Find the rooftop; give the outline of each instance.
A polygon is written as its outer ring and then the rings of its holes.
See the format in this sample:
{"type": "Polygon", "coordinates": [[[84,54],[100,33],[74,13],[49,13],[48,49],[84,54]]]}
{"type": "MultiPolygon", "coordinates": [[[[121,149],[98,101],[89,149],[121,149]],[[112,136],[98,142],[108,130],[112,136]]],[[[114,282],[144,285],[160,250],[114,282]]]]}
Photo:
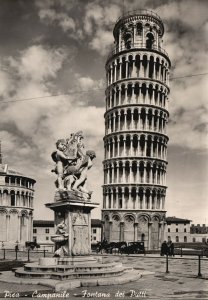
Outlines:
{"type": "Polygon", "coordinates": [[[23,174],[14,170],[10,169],[9,170],[8,164],[0,164],[0,175],[14,175],[27,178],[34,180],[35,183],[35,180],[34,179],[23,174]]]}
{"type": "Polygon", "coordinates": [[[36,227],[53,227],[54,225],[54,221],[52,220],[34,220],[33,222],[33,226],[36,227]]]}
{"type": "MultiPolygon", "coordinates": [[[[33,222],[33,226],[36,227],[53,227],[54,225],[54,221],[52,220],[34,220],[33,222]]],[[[99,219],[91,219],[91,224],[94,228],[95,226],[97,227],[101,227],[101,220],[99,219]]]]}
{"type": "Polygon", "coordinates": [[[166,221],[170,223],[189,223],[192,221],[188,219],[186,219],[178,218],[174,216],[172,217],[166,217],[166,221]]]}

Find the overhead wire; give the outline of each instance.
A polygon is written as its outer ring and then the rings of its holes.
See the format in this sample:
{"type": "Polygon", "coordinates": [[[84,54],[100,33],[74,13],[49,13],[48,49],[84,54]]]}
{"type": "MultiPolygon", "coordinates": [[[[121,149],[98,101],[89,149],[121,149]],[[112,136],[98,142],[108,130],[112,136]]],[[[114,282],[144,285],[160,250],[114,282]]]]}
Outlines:
{"type": "MultiPolygon", "coordinates": [[[[106,89],[104,88],[99,88],[95,89],[91,89],[78,91],[74,91],[62,94],[56,94],[41,96],[28,98],[18,99],[14,99],[12,100],[6,99],[2,101],[0,101],[0,104],[7,103],[21,102],[25,101],[29,101],[42,99],[47,98],[53,98],[63,96],[70,96],[70,95],[86,93],[99,91],[103,91],[106,89]]],[[[173,77],[168,80],[170,81],[178,79],[182,79],[190,77],[203,76],[208,75],[208,72],[204,73],[192,74],[189,75],[173,77]]]]}

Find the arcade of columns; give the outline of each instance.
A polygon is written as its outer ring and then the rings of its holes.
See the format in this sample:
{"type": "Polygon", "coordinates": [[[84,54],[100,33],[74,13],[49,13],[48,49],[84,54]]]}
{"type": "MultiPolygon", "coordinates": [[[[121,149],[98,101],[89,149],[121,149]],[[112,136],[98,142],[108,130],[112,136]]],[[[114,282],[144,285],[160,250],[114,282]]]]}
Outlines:
{"type": "Polygon", "coordinates": [[[132,241],[143,240],[147,249],[157,249],[160,245],[164,235],[165,217],[166,176],[167,158],[167,148],[168,138],[166,130],[169,115],[168,111],[169,77],[170,60],[166,52],[161,47],[164,30],[163,24],[160,18],[152,12],[142,10],[137,13],[131,12],[121,17],[116,23],[114,30],[115,48],[108,57],[106,65],[106,77],[107,81],[106,96],[105,130],[104,145],[104,175],[102,219],[103,223],[103,236],[109,241],[132,241]]]}
{"type": "Polygon", "coordinates": [[[26,241],[32,241],[33,219],[33,208],[34,186],[35,180],[27,177],[24,177],[17,173],[9,170],[2,165],[4,172],[2,169],[0,176],[0,225],[1,229],[0,234],[0,241],[4,243],[4,247],[13,247],[17,244],[24,246],[26,241]]]}

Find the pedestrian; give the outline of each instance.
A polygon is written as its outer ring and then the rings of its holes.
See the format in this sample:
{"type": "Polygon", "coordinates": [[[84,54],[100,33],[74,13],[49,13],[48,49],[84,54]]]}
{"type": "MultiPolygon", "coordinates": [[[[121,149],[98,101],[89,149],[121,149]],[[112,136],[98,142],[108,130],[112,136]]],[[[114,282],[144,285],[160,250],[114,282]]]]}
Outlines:
{"type": "Polygon", "coordinates": [[[173,256],[174,256],[174,245],[172,241],[170,240],[172,239],[168,239],[167,245],[168,251],[168,255],[173,256]]]}
{"type": "Polygon", "coordinates": [[[167,254],[168,246],[167,248],[167,243],[168,242],[164,241],[161,246],[161,254],[159,255],[163,256],[167,254]]]}

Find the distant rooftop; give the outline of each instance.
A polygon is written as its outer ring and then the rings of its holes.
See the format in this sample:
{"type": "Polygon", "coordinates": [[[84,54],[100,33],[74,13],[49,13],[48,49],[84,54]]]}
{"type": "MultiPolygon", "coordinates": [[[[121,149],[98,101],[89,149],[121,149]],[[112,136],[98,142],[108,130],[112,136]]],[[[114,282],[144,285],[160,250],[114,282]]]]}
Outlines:
{"type": "Polygon", "coordinates": [[[54,221],[52,220],[34,220],[33,223],[33,227],[53,227],[54,225],[54,221]]]}
{"type": "Polygon", "coordinates": [[[6,164],[0,164],[0,173],[19,175],[23,176],[23,174],[19,172],[9,169],[8,170],[8,165],[6,164]]]}
{"type": "MultiPolygon", "coordinates": [[[[54,221],[52,220],[34,220],[33,222],[33,226],[36,227],[53,227],[54,225],[54,221]]],[[[92,227],[101,227],[101,220],[99,219],[91,219],[91,223],[92,227]]]]}
{"type": "Polygon", "coordinates": [[[8,164],[0,164],[0,175],[14,175],[22,177],[27,178],[34,180],[35,183],[36,181],[34,179],[29,176],[23,174],[14,170],[10,169],[9,170],[8,164]]]}
{"type": "Polygon", "coordinates": [[[166,222],[169,223],[189,223],[192,221],[188,219],[186,219],[178,218],[174,216],[172,217],[166,217],[166,222]]]}
{"type": "Polygon", "coordinates": [[[101,227],[101,220],[99,219],[91,219],[91,226],[94,227],[101,227]]]}

